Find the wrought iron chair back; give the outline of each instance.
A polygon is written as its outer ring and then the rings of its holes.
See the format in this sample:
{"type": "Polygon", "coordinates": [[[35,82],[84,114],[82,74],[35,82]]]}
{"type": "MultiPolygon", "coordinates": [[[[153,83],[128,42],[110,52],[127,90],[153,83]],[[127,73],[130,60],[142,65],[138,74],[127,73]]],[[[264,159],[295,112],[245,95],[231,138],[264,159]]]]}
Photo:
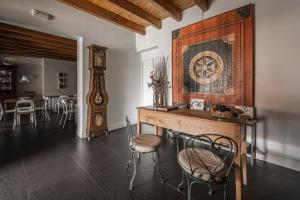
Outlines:
{"type": "MultiPolygon", "coordinates": [[[[187,159],[187,163],[184,167],[182,163],[181,165],[183,172],[183,177],[185,173],[188,183],[188,199],[191,200],[191,189],[193,184],[198,183],[204,183],[209,185],[209,195],[213,194],[212,193],[212,185],[219,184],[224,185],[224,199],[226,199],[227,178],[231,170],[238,155],[238,146],[236,142],[231,138],[226,136],[215,134],[203,134],[199,135],[193,136],[186,140],[184,144],[184,148],[181,152],[185,153],[187,159]],[[191,178],[192,182],[189,182],[191,178]]],[[[183,178],[182,181],[179,185],[177,190],[180,190],[183,183],[183,178]]],[[[179,163],[181,159],[178,157],[179,163]]]]}
{"type": "Polygon", "coordinates": [[[197,135],[190,138],[186,141],[185,145],[185,149],[190,165],[190,170],[193,174],[199,168],[192,168],[191,161],[192,160],[191,156],[195,156],[199,161],[199,165],[204,166],[204,167],[210,175],[211,181],[215,182],[219,182],[219,180],[215,180],[216,173],[220,168],[223,164],[227,164],[225,176],[227,177],[232,167],[237,156],[238,148],[237,144],[232,138],[225,136],[214,134],[204,134],[200,135],[197,135]],[[210,151],[219,157],[222,161],[215,166],[209,166],[209,163],[205,162],[203,158],[199,153],[198,149],[202,149],[204,148],[210,151]],[[192,153],[188,153],[187,151],[190,147],[192,149],[192,153]],[[221,149],[226,150],[221,152],[221,149]]]}

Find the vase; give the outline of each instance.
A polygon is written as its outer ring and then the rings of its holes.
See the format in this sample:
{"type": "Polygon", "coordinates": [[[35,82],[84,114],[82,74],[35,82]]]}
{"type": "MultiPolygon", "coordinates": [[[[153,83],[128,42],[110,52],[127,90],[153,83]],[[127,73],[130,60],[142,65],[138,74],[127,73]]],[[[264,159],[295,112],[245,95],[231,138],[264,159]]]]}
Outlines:
{"type": "Polygon", "coordinates": [[[153,106],[160,107],[162,107],[166,105],[166,101],[165,92],[163,91],[153,91],[153,106]]]}

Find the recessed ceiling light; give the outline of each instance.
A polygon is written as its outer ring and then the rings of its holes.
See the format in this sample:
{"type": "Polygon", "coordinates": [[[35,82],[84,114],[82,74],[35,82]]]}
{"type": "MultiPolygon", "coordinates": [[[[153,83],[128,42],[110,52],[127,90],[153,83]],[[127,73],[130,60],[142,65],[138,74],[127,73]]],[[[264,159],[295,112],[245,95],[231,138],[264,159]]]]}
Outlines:
{"type": "Polygon", "coordinates": [[[32,15],[35,16],[39,17],[45,20],[50,20],[54,19],[54,16],[50,14],[36,9],[32,9],[31,12],[32,15]]]}

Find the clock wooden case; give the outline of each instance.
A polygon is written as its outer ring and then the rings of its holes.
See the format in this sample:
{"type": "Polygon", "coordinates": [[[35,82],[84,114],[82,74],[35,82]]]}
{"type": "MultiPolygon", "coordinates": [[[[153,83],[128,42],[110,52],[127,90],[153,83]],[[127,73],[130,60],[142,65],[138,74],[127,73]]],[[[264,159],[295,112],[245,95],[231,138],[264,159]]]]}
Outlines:
{"type": "Polygon", "coordinates": [[[88,46],[89,52],[89,64],[90,76],[89,91],[87,97],[88,110],[87,117],[87,135],[88,139],[97,136],[108,133],[107,118],[107,112],[108,96],[105,87],[105,81],[106,59],[106,47],[103,47],[95,45],[88,46]]]}

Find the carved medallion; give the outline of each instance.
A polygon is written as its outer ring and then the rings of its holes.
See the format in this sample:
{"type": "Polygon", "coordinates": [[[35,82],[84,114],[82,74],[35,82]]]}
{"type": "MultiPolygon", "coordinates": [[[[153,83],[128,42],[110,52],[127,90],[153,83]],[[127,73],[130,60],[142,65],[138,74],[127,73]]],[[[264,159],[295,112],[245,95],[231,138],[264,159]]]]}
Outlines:
{"type": "Polygon", "coordinates": [[[196,82],[200,84],[208,84],[213,82],[217,80],[221,75],[223,71],[224,66],[222,58],[216,53],[211,51],[203,51],[194,56],[190,63],[189,68],[189,73],[191,78],[196,82]]]}
{"type": "Polygon", "coordinates": [[[94,102],[96,105],[100,105],[103,101],[103,97],[102,99],[100,92],[97,92],[94,98],[94,102]]]}
{"type": "Polygon", "coordinates": [[[100,114],[98,114],[97,116],[96,114],[95,121],[96,126],[101,126],[103,122],[103,116],[100,114]]]}

